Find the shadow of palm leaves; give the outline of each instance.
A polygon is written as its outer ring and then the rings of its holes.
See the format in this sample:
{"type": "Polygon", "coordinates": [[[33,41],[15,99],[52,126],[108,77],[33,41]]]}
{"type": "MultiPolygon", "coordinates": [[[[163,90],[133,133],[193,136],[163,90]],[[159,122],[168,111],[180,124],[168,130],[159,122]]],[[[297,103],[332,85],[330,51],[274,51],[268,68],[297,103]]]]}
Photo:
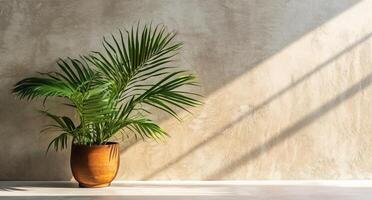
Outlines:
{"type": "MultiPolygon", "coordinates": [[[[336,54],[319,65],[292,83],[276,93],[271,96],[255,107],[238,118],[214,133],[203,141],[195,145],[187,151],[156,170],[148,175],[144,176],[142,180],[148,180],[177,163],[186,157],[199,149],[209,143],[215,140],[221,136],[223,132],[231,128],[236,124],[243,120],[248,116],[260,110],[290,90],[294,88],[309,78],[316,73],[317,73],[326,67],[331,63],[344,55],[364,42],[371,38],[372,33],[367,34],[367,35],[356,41],[352,44],[336,54]]],[[[277,140],[282,141],[283,139],[279,140],[284,136],[280,137],[271,139],[267,142],[268,147],[272,141],[277,140]]],[[[210,176],[206,179],[212,179],[217,176],[215,174],[210,176]]],[[[256,158],[260,153],[258,148],[254,154],[258,154],[256,158]]],[[[228,171],[226,169],[221,171],[228,171]]],[[[279,142],[275,142],[276,145],[279,142]]],[[[296,127],[292,128],[295,129],[296,127]]]]}
{"type": "Polygon", "coordinates": [[[206,178],[207,180],[211,180],[220,178],[232,172],[239,167],[258,157],[263,153],[263,148],[267,152],[271,150],[276,146],[285,140],[295,135],[300,130],[306,127],[330,111],[339,105],[343,102],[349,99],[355,95],[369,86],[372,82],[372,73],[350,87],[346,90],[335,97],[312,112],[285,129],[264,143],[254,148],[250,151],[244,155],[227,166],[213,173],[206,178]]]}

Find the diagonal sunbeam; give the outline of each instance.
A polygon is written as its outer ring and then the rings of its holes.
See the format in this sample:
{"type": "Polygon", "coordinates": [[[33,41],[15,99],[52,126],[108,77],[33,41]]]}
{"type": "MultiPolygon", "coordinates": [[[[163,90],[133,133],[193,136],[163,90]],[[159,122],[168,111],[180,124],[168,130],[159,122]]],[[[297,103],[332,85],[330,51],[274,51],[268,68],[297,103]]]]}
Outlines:
{"type": "Polygon", "coordinates": [[[230,123],[226,125],[201,142],[197,144],[192,147],[187,151],[178,156],[178,157],[159,168],[150,174],[145,176],[142,180],[148,180],[152,178],[161,172],[165,170],[179,162],[186,157],[209,143],[217,139],[221,136],[223,132],[231,128],[236,124],[243,120],[248,116],[262,109],[276,99],[283,95],[290,90],[302,83],[316,73],[317,73],[326,67],[335,60],[339,59],[341,57],[348,52],[352,50],[364,42],[371,38],[372,33],[367,34],[367,35],[356,41],[352,44],[339,52],[322,63],[298,79],[282,89],[271,96],[256,106],[252,109],[230,123]]]}
{"type": "Polygon", "coordinates": [[[244,155],[227,166],[213,173],[205,178],[208,180],[212,180],[220,178],[225,175],[229,174],[241,166],[248,163],[253,160],[259,157],[263,153],[262,148],[265,148],[265,152],[269,151],[284,141],[294,136],[300,130],[306,127],[345,101],[356,95],[358,92],[363,90],[369,86],[372,82],[372,73],[356,83],[343,92],[339,94],[335,97],[315,110],[296,122],[277,134],[277,135],[268,140],[264,143],[254,148],[250,151],[244,155]]]}

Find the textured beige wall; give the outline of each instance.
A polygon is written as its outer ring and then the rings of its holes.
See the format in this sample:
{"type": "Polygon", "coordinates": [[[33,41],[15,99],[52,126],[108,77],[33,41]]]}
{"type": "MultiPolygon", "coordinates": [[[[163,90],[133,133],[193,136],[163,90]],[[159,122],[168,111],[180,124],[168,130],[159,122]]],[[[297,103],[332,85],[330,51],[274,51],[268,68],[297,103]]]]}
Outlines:
{"type": "MultiPolygon", "coordinates": [[[[51,137],[38,132],[47,120],[34,112],[39,105],[16,100],[8,91],[15,82],[38,71],[52,70],[57,57],[73,56],[96,48],[102,35],[110,33],[121,27],[127,27],[139,21],[161,23],[179,31],[178,39],[185,42],[183,53],[180,57],[181,64],[197,73],[203,86],[200,91],[205,95],[205,105],[195,109],[193,116],[183,113],[184,124],[163,115],[155,116],[172,136],[165,144],[136,142],[123,143],[122,165],[117,179],[130,180],[164,179],[168,180],[263,179],[372,179],[372,105],[372,58],[372,0],[276,0],[254,1],[175,0],[171,1],[151,0],[147,1],[79,0],[62,1],[48,0],[21,1],[1,0],[0,7],[0,180],[71,180],[69,166],[69,152],[51,153],[45,158],[44,151],[51,137]]],[[[67,112],[57,107],[53,107],[63,113],[67,112]]]]}

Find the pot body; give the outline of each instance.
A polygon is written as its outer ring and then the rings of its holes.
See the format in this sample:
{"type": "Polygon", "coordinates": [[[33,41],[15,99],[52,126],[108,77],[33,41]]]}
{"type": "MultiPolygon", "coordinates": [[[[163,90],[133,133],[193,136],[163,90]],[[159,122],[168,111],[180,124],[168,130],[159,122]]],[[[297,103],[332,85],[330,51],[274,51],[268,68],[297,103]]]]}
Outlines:
{"type": "Polygon", "coordinates": [[[110,184],[117,174],[120,162],[119,147],[118,143],[108,143],[104,145],[93,145],[89,146],[72,144],[70,164],[72,172],[74,177],[79,183],[79,187],[105,187],[110,185],[110,184]]]}

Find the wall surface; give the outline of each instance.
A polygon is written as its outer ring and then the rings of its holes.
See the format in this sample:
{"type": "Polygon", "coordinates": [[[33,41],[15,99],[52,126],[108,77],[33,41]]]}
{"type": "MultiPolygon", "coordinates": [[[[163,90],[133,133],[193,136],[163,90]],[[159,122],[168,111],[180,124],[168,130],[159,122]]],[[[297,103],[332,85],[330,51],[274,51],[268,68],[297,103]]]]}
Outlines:
{"type": "MultiPolygon", "coordinates": [[[[0,0],[0,180],[68,180],[72,178],[69,167],[69,151],[44,154],[52,135],[42,135],[38,132],[48,121],[35,111],[41,106],[40,102],[29,103],[18,100],[9,93],[12,85],[22,78],[33,75],[38,71],[49,71],[55,69],[55,62],[58,57],[76,56],[98,48],[102,37],[121,28],[128,27],[139,22],[165,23],[169,29],[178,31],[177,40],[185,42],[179,63],[197,74],[202,85],[200,91],[204,96],[205,105],[193,110],[194,114],[181,113],[183,124],[162,114],[154,116],[172,136],[165,143],[127,141],[122,144],[121,167],[117,178],[124,180],[211,180],[232,179],[236,180],[259,179],[372,179],[372,88],[372,23],[372,0],[245,0],[228,1],[216,0],[141,0],[137,1],[101,0],[22,0],[0,0]]],[[[51,110],[65,114],[69,112],[52,102],[48,104],[51,110]]]]}

